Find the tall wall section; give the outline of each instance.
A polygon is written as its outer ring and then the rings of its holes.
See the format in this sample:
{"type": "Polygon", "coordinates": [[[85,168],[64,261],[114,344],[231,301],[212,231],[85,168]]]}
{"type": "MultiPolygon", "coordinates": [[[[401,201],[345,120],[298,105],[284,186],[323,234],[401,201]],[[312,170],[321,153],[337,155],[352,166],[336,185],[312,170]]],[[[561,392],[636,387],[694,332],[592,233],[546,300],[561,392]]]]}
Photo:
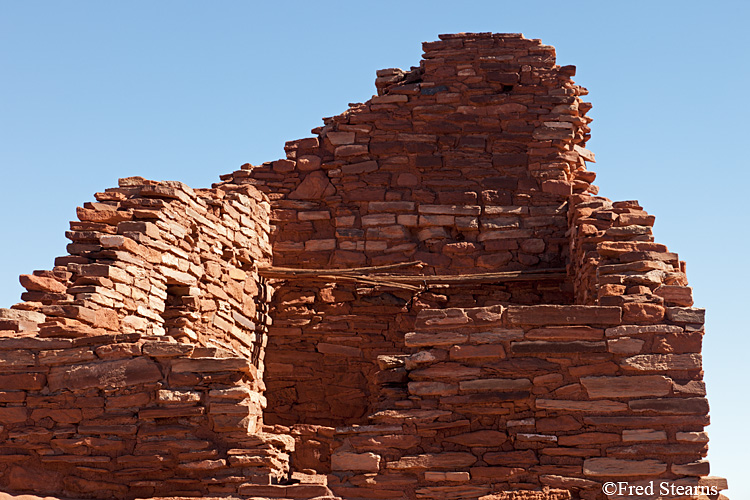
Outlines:
{"type": "MultiPolygon", "coordinates": [[[[589,132],[588,104],[580,99],[587,91],[571,81],[575,68],[555,65],[555,48],[517,35],[444,36],[439,42],[425,43],[423,61],[409,72],[393,69],[378,71],[377,96],[330,119],[309,138],[286,143],[287,158],[257,166],[250,165],[223,177],[222,189],[253,184],[270,198],[274,265],[311,268],[341,268],[421,261],[425,267],[404,272],[444,275],[519,270],[561,270],[568,262],[568,196],[596,192],[593,175],[584,164],[594,156],[583,148],[589,132]]],[[[377,371],[371,360],[379,354],[404,351],[403,332],[408,331],[418,308],[433,306],[463,307],[495,304],[572,303],[573,281],[558,277],[538,281],[430,288],[414,299],[413,293],[290,281],[279,286],[272,305],[274,318],[268,352],[269,422],[340,424],[359,422],[379,404],[371,383],[377,371]]]]}

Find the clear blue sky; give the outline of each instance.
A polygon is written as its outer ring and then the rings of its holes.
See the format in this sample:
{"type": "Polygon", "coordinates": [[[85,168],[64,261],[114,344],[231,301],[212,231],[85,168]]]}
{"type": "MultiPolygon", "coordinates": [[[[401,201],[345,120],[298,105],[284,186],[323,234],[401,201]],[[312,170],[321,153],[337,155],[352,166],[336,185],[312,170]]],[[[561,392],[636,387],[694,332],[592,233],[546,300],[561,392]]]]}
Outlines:
{"type": "Polygon", "coordinates": [[[0,0],[0,263],[0,306],[19,301],[18,274],[51,267],[54,256],[66,254],[64,233],[78,206],[125,175],[177,180],[202,188],[246,162],[259,163],[283,157],[284,141],[304,137],[326,117],[345,111],[348,102],[362,102],[374,94],[375,69],[418,65],[422,42],[436,40],[438,34],[465,31],[519,32],[557,47],[558,63],[578,65],[577,82],[591,90],[593,138],[587,146],[597,154],[600,194],[616,200],[638,199],[656,217],[655,238],[685,259],[697,306],[708,308],[704,355],[713,425],[709,426],[712,473],[730,478],[731,499],[750,498],[750,484],[743,484],[750,443],[745,422],[750,411],[742,377],[750,344],[746,317],[750,272],[740,253],[748,249],[746,191],[750,181],[746,159],[750,49],[747,36],[750,13],[747,2],[733,1],[578,1],[390,2],[253,2],[140,1],[118,2],[83,1],[53,2],[0,0]]]}

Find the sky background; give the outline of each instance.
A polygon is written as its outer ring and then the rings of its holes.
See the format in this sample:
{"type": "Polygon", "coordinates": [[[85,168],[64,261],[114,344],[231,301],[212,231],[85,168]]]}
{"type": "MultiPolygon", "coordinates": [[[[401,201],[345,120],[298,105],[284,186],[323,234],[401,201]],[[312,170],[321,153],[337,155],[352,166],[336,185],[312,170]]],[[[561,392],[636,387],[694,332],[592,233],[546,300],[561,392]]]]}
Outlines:
{"type": "Polygon", "coordinates": [[[348,103],[365,101],[373,95],[376,69],[419,65],[422,41],[434,41],[441,32],[520,32],[556,47],[559,64],[579,67],[575,81],[590,90],[593,137],[586,146],[597,154],[596,170],[602,195],[618,201],[636,199],[657,218],[654,236],[685,260],[697,307],[707,308],[704,360],[712,417],[710,451],[712,474],[729,478],[731,499],[750,498],[750,480],[745,479],[750,447],[746,424],[749,413],[746,366],[750,344],[747,319],[750,273],[742,253],[748,249],[747,192],[750,178],[746,157],[750,78],[749,2],[731,1],[584,1],[388,2],[260,2],[134,1],[122,2],[78,1],[56,2],[0,0],[0,284],[0,307],[20,301],[19,274],[52,267],[55,256],[67,254],[64,233],[78,206],[123,177],[138,175],[157,180],[179,180],[193,187],[206,187],[245,162],[256,164],[284,157],[283,142],[308,136],[324,117],[345,112],[348,103]]]}

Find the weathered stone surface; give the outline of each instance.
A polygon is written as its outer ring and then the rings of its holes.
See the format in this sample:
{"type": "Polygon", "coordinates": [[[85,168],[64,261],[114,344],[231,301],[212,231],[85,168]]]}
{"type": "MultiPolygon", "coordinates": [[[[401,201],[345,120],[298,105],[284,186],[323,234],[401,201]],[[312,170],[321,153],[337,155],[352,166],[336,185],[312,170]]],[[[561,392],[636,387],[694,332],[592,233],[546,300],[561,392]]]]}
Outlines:
{"type": "Polygon", "coordinates": [[[318,351],[324,354],[345,356],[350,357],[362,357],[362,350],[356,347],[341,345],[320,342],[316,347],[318,351]]]}
{"type": "Polygon", "coordinates": [[[28,411],[26,407],[20,406],[22,407],[0,407],[0,424],[8,424],[21,423],[26,421],[28,417],[28,411]]]}
{"type": "Polygon", "coordinates": [[[170,342],[149,341],[144,343],[142,349],[144,354],[154,357],[173,357],[177,356],[188,355],[193,352],[194,346],[182,343],[170,342]]]}
{"type": "Polygon", "coordinates": [[[409,347],[437,346],[446,345],[453,345],[465,342],[468,338],[468,335],[459,333],[447,332],[437,332],[435,333],[407,333],[405,336],[405,344],[409,347]]]}
{"type": "Polygon", "coordinates": [[[574,477],[567,477],[549,474],[544,474],[539,476],[540,482],[545,485],[555,488],[561,488],[568,489],[572,488],[585,489],[595,489],[599,487],[599,483],[586,479],[574,477]]]}
{"type": "Polygon", "coordinates": [[[556,440],[560,446],[574,446],[603,444],[620,442],[620,435],[615,433],[592,432],[578,434],[561,436],[556,440]]]}
{"type": "Polygon", "coordinates": [[[705,398],[684,398],[677,397],[673,398],[661,398],[651,399],[633,400],[629,402],[630,408],[635,411],[666,413],[667,414],[707,414],[709,409],[708,402],[705,398]]]}
{"type": "Polygon", "coordinates": [[[478,360],[485,359],[489,360],[503,358],[505,357],[505,352],[502,345],[490,344],[486,344],[482,345],[461,345],[452,347],[450,351],[450,358],[453,360],[478,360]]]}
{"type": "Polygon", "coordinates": [[[249,372],[251,368],[248,360],[239,358],[194,358],[190,359],[177,359],[172,363],[171,368],[173,373],[180,373],[191,372],[195,373],[233,371],[240,372],[249,372]]]}
{"type": "Polygon", "coordinates": [[[474,480],[483,481],[491,480],[492,481],[511,481],[518,478],[526,473],[525,468],[515,467],[472,467],[470,470],[470,475],[474,480]]]}
{"type": "Polygon", "coordinates": [[[491,486],[475,485],[461,485],[457,486],[448,486],[422,487],[415,490],[416,497],[422,499],[440,498],[451,499],[474,498],[484,498],[485,495],[491,492],[491,486]]]}
{"type": "Polygon", "coordinates": [[[483,392],[487,391],[506,392],[524,390],[530,389],[532,385],[530,380],[526,379],[496,379],[482,379],[462,381],[458,384],[461,392],[483,392]]]}
{"type": "Polygon", "coordinates": [[[702,358],[700,354],[643,354],[626,358],[620,361],[622,368],[626,370],[649,371],[692,370],[700,370],[702,366],[702,358]]]}
{"type": "Polygon", "coordinates": [[[592,352],[606,352],[606,346],[604,342],[592,342],[580,341],[558,342],[532,341],[527,342],[513,342],[511,345],[511,351],[515,354],[532,354],[536,353],[551,354],[566,354],[592,352]]]}
{"type": "Polygon", "coordinates": [[[401,434],[381,434],[374,436],[355,436],[348,438],[349,443],[356,449],[376,451],[384,451],[390,448],[401,449],[405,450],[418,446],[420,439],[418,436],[401,434]]]}
{"type": "Polygon", "coordinates": [[[532,329],[525,333],[525,338],[529,340],[560,341],[595,341],[603,339],[604,333],[602,329],[583,326],[569,326],[567,327],[559,327],[537,328],[532,329]]]}
{"type": "Polygon", "coordinates": [[[608,337],[619,337],[653,333],[679,333],[683,331],[682,327],[675,325],[624,325],[606,329],[604,334],[608,337]]]}
{"type": "Polygon", "coordinates": [[[47,379],[44,373],[35,373],[20,373],[0,375],[0,387],[6,390],[41,390],[45,385],[47,379]]]}
{"type": "Polygon", "coordinates": [[[559,411],[590,412],[615,412],[627,410],[627,404],[621,402],[604,400],[594,401],[551,400],[549,399],[536,399],[536,407],[540,409],[555,410],[559,411]]]}
{"type": "Polygon", "coordinates": [[[467,482],[470,480],[470,476],[469,472],[444,472],[428,471],[424,473],[425,481],[438,482],[446,481],[455,482],[467,482]]]}
{"type": "Polygon", "coordinates": [[[380,469],[381,457],[373,453],[358,453],[338,452],[331,455],[331,466],[333,471],[361,471],[376,472],[380,469]]]}
{"type": "Polygon", "coordinates": [[[672,473],[679,475],[696,476],[708,476],[710,473],[710,466],[708,461],[704,460],[683,464],[672,464],[670,469],[672,473]]]}
{"type": "Polygon", "coordinates": [[[653,396],[663,396],[669,394],[671,390],[672,384],[671,380],[666,377],[658,375],[647,375],[645,376],[596,377],[585,377],[580,380],[582,384],[591,398],[615,398],[653,396]]]}
{"type": "Polygon", "coordinates": [[[614,325],[620,323],[621,309],[617,307],[587,306],[566,306],[541,305],[537,306],[510,306],[506,312],[508,323],[515,325],[614,325]]]}
{"type": "Polygon", "coordinates": [[[53,365],[84,362],[93,360],[97,357],[89,347],[80,347],[80,348],[56,350],[45,350],[39,352],[39,365],[53,365]]]}
{"type": "Polygon", "coordinates": [[[704,431],[699,432],[676,432],[676,440],[679,442],[693,442],[704,443],[708,442],[708,434],[704,431]]]}
{"type": "Polygon", "coordinates": [[[667,439],[666,431],[660,431],[652,429],[626,429],[622,431],[622,438],[623,442],[648,441],[666,441],[667,439]]]}
{"type": "MultiPolygon", "coordinates": [[[[46,317],[44,314],[37,311],[29,310],[14,309],[0,308],[0,319],[15,320],[27,321],[35,323],[40,323],[45,321],[46,317]]],[[[15,340],[22,341],[26,339],[3,339],[3,342],[11,342],[15,340]]],[[[27,340],[38,341],[38,339],[32,339],[27,340]]]]}
{"type": "Polygon", "coordinates": [[[32,351],[26,350],[15,350],[13,351],[0,351],[0,368],[15,367],[28,367],[36,364],[36,357],[32,351]]]}
{"type": "Polygon", "coordinates": [[[452,469],[471,466],[477,461],[476,457],[470,453],[452,452],[446,452],[439,454],[425,454],[414,456],[405,456],[397,461],[387,462],[387,468],[395,470],[422,469],[452,469]]]}
{"type": "Polygon", "coordinates": [[[666,316],[671,321],[678,324],[703,324],[705,321],[705,309],[682,307],[671,307],[666,309],[666,316]]]}
{"type": "Polygon", "coordinates": [[[335,193],[335,188],[330,182],[326,174],[321,171],[313,171],[307,175],[297,188],[289,195],[289,199],[296,200],[315,200],[335,193]]]}
{"type": "Polygon", "coordinates": [[[507,435],[502,432],[490,430],[485,430],[483,431],[479,431],[457,435],[445,438],[445,441],[471,447],[483,447],[488,448],[501,446],[507,439],[507,435]]]}
{"type": "Polygon", "coordinates": [[[435,379],[448,381],[452,382],[457,381],[475,379],[479,377],[481,373],[481,367],[475,367],[467,366],[457,363],[439,363],[422,369],[417,369],[410,372],[410,378],[414,380],[431,380],[435,379]]]}
{"type": "Polygon", "coordinates": [[[440,382],[409,382],[408,387],[409,393],[417,395],[430,396],[440,396],[457,394],[459,389],[457,384],[452,384],[440,382]]]}
{"type": "Polygon", "coordinates": [[[665,312],[665,308],[659,304],[643,303],[634,302],[623,304],[623,314],[622,321],[626,323],[635,324],[652,324],[661,322],[664,317],[665,312]]]}
{"type": "Polygon", "coordinates": [[[57,280],[52,278],[33,275],[20,275],[20,282],[23,287],[30,291],[35,291],[57,293],[62,293],[66,292],[67,288],[64,284],[57,280]]]}
{"type": "Polygon", "coordinates": [[[583,468],[583,473],[587,476],[607,478],[647,476],[661,474],[667,470],[667,464],[654,460],[625,460],[609,458],[591,458],[584,461],[583,468]]]}
{"type": "Polygon", "coordinates": [[[524,450],[522,451],[500,452],[487,452],[482,457],[485,462],[491,465],[509,465],[526,466],[538,463],[538,460],[533,450],[524,450]]]}
{"type": "Polygon", "coordinates": [[[622,337],[613,339],[607,341],[607,347],[608,351],[617,354],[631,355],[640,353],[644,345],[645,341],[640,339],[628,337],[622,337]]]}
{"type": "Polygon", "coordinates": [[[162,374],[156,364],[144,358],[135,358],[127,360],[108,361],[70,366],[52,367],[48,379],[49,386],[52,391],[57,391],[63,389],[78,391],[93,388],[99,388],[103,389],[133,386],[139,384],[153,383],[162,379],[162,374]]]}
{"type": "Polygon", "coordinates": [[[520,329],[498,329],[498,330],[478,332],[470,332],[470,343],[475,344],[497,343],[505,341],[516,340],[521,340],[524,336],[524,332],[520,329]]]}
{"type": "Polygon", "coordinates": [[[435,309],[423,311],[417,316],[416,325],[421,330],[444,327],[454,328],[457,326],[469,324],[471,320],[465,310],[457,308],[449,308],[447,309],[435,309]]]}

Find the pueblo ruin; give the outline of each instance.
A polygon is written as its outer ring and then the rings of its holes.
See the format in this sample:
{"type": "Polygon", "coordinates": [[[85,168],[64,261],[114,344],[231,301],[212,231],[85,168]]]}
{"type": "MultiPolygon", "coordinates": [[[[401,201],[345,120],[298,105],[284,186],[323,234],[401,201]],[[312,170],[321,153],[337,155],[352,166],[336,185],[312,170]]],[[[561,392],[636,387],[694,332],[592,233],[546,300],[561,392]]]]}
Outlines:
{"type": "Polygon", "coordinates": [[[706,425],[710,422],[701,362],[704,311],[694,307],[682,260],[652,238],[653,218],[635,201],[612,201],[596,194],[593,153],[584,148],[590,132],[585,89],[571,81],[576,67],[555,65],[555,48],[517,34],[452,34],[424,44],[423,60],[410,70],[378,70],[376,96],[328,119],[310,137],[286,143],[285,158],[227,173],[209,189],[193,189],[179,182],[127,178],[80,206],[67,234],[69,255],[57,258],[52,269],[21,276],[24,301],[0,312],[0,491],[71,498],[226,497],[253,498],[546,500],[632,498],[602,490],[609,481],[639,486],[668,483],[679,498],[718,498],[727,481],[708,474],[706,425]]]}

